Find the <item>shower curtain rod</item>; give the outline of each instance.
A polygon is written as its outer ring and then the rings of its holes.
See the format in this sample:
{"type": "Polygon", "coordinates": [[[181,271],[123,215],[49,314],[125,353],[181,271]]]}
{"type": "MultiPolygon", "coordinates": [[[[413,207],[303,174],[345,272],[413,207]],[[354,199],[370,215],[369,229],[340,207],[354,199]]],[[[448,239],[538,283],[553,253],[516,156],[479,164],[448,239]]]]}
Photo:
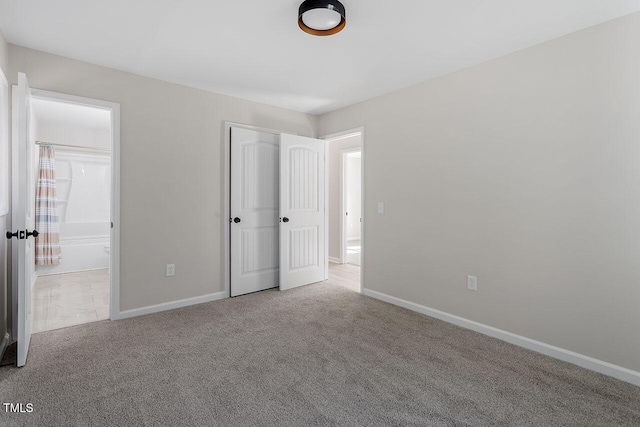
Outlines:
{"type": "Polygon", "coordinates": [[[77,145],[65,144],[48,142],[44,141],[36,141],[37,146],[38,145],[43,145],[58,146],[63,147],[76,148],[86,150],[97,151],[106,153],[110,153],[112,151],[111,150],[96,148],[79,146],[77,145]]]}

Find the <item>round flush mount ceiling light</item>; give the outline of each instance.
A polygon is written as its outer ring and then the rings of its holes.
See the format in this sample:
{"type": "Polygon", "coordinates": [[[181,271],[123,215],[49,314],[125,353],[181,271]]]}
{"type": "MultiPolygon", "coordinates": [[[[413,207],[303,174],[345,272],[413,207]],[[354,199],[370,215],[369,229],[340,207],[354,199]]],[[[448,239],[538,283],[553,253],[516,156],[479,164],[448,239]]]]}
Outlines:
{"type": "Polygon", "coordinates": [[[325,36],[335,34],[341,31],[346,26],[346,20],[345,7],[340,1],[334,0],[306,0],[299,6],[298,23],[299,27],[304,31],[310,34],[318,36],[325,36]]]}

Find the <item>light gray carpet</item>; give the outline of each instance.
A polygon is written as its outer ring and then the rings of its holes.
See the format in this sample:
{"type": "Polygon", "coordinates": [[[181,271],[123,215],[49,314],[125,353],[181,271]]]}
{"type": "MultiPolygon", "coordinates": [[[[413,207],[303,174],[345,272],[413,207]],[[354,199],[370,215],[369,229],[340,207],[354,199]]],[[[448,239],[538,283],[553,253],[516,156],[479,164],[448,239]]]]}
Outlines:
{"type": "Polygon", "coordinates": [[[0,425],[59,426],[75,425],[170,426],[339,426],[420,426],[488,425],[577,426],[640,425],[640,388],[360,295],[328,282],[284,292],[274,290],[117,322],[105,321],[34,335],[26,368],[0,368],[0,402],[33,402],[33,414],[8,414],[0,410],[0,425]]]}

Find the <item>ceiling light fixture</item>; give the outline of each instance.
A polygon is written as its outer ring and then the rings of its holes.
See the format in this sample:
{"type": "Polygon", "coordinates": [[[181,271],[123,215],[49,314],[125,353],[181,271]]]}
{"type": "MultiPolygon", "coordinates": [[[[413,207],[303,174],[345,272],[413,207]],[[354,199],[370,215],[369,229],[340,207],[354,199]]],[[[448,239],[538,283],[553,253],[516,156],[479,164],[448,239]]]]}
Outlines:
{"type": "Polygon", "coordinates": [[[303,31],[316,36],[326,36],[338,33],[346,26],[346,20],[345,7],[339,0],[305,0],[299,7],[298,25],[303,31]]]}

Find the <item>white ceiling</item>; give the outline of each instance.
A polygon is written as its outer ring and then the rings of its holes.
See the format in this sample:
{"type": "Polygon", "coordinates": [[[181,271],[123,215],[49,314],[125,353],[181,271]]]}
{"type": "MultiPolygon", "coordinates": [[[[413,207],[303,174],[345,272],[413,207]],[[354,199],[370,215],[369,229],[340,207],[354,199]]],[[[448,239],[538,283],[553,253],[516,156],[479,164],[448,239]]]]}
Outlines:
{"type": "Polygon", "coordinates": [[[309,113],[320,114],[483,62],[578,30],[640,10],[640,0],[343,0],[347,13],[347,26],[340,34],[327,37],[314,37],[302,32],[297,25],[297,8],[302,0],[119,0],[99,1],[77,0],[0,0],[0,27],[8,42],[138,74],[309,113]]]}
{"type": "Polygon", "coordinates": [[[37,121],[42,124],[53,124],[59,126],[64,126],[85,128],[95,130],[102,130],[111,131],[110,111],[108,110],[80,105],[34,98],[33,101],[33,108],[37,121]]]}

